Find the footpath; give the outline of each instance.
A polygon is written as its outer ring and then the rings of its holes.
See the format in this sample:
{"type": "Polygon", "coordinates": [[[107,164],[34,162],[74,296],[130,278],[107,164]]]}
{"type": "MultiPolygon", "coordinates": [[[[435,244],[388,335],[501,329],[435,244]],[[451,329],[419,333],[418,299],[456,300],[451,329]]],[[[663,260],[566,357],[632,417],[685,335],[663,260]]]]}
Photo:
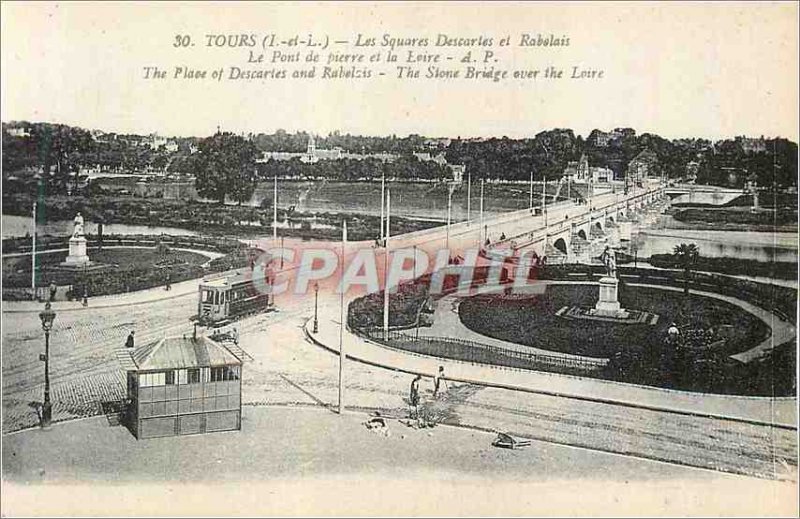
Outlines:
{"type": "MultiPolygon", "coordinates": [[[[185,297],[192,295],[197,295],[198,286],[203,279],[199,278],[173,284],[170,290],[165,290],[164,286],[127,293],[93,297],[88,297],[88,305],[84,307],[80,300],[74,301],[57,301],[52,303],[52,307],[56,312],[73,311],[84,311],[94,309],[120,307],[153,303],[154,302],[185,297]]],[[[32,301],[18,301],[10,302],[2,301],[2,313],[21,313],[40,312],[44,307],[44,302],[32,301]]]]}

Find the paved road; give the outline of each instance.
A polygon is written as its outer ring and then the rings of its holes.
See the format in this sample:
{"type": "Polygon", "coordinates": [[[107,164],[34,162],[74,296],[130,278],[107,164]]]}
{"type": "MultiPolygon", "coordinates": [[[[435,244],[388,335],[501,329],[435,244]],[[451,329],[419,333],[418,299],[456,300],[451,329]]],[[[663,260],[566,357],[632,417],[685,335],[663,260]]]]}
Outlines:
{"type": "MultiPolygon", "coordinates": [[[[653,411],[465,384],[453,384],[441,400],[433,400],[428,386],[423,392],[423,401],[446,422],[483,429],[500,429],[556,443],[581,445],[593,449],[761,477],[796,480],[796,433],[769,427],[666,414],[653,411]]],[[[189,317],[195,313],[196,282],[187,282],[186,286],[176,286],[171,298],[148,302],[152,294],[140,293],[121,296],[116,303],[102,304],[98,297],[86,308],[60,308],[52,336],[52,376],[55,419],[62,420],[95,414],[100,401],[119,399],[125,394],[116,352],[132,327],[137,330],[137,341],[153,340],[168,335],[191,333],[189,317]]],[[[243,400],[246,407],[300,405],[329,408],[337,399],[337,356],[304,340],[303,324],[312,313],[310,297],[278,300],[279,311],[252,317],[238,323],[242,346],[255,360],[244,365],[243,400]]],[[[19,308],[21,312],[8,312],[3,308],[3,432],[34,426],[38,419],[31,403],[42,400],[43,366],[37,357],[44,347],[36,308],[19,308]]],[[[401,372],[348,361],[346,391],[348,404],[360,410],[379,410],[393,416],[405,415],[409,376],[401,372]]],[[[338,298],[321,293],[321,311],[329,311],[338,304],[338,298]]]]}
{"type": "MultiPolygon", "coordinates": [[[[463,384],[452,384],[442,400],[432,400],[430,379],[423,381],[423,400],[448,423],[486,429],[500,429],[556,443],[581,445],[589,448],[767,478],[796,479],[796,432],[769,427],[666,414],[653,411],[463,384]]],[[[188,317],[194,313],[194,294],[182,297],[124,308],[115,307],[88,311],[65,312],[57,317],[52,342],[52,375],[55,418],[60,420],[96,414],[99,400],[122,398],[124,387],[115,353],[133,326],[140,342],[192,331],[188,317]]],[[[293,298],[279,305],[280,311],[254,316],[238,323],[242,348],[255,359],[244,365],[243,400],[245,406],[302,405],[320,407],[334,406],[337,398],[338,356],[305,340],[303,325],[313,311],[309,301],[293,298]]],[[[37,315],[23,312],[6,319],[4,332],[3,431],[9,431],[35,425],[38,417],[29,403],[41,400],[43,377],[38,355],[43,344],[37,315]]],[[[406,396],[411,377],[405,373],[348,361],[346,393],[348,404],[360,410],[379,410],[394,417],[407,414],[406,396]]],[[[320,294],[321,313],[337,308],[338,298],[320,294]]]]}
{"type": "Polygon", "coordinates": [[[247,408],[243,413],[243,431],[237,432],[137,441],[123,427],[110,427],[102,417],[56,425],[49,431],[34,430],[3,437],[4,515],[52,514],[137,516],[190,515],[364,516],[461,515],[473,516],[588,515],[696,515],[705,511],[723,515],[794,515],[797,510],[794,485],[735,476],[536,441],[522,450],[505,450],[490,446],[495,434],[441,426],[431,429],[414,429],[389,419],[389,437],[369,431],[362,425],[365,415],[349,413],[342,416],[323,410],[247,408]]]}

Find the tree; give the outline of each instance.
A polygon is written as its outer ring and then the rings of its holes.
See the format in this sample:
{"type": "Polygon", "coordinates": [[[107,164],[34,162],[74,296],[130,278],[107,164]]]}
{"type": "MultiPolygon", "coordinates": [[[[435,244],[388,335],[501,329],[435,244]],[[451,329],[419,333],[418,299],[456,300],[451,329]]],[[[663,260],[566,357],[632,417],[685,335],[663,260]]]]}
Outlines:
{"type": "Polygon", "coordinates": [[[684,294],[689,295],[689,281],[692,267],[695,265],[699,257],[699,248],[694,244],[688,244],[682,243],[679,245],[675,246],[673,253],[677,263],[684,269],[684,294]]]}
{"type": "Polygon", "coordinates": [[[35,123],[30,128],[30,152],[36,155],[38,164],[42,169],[49,182],[64,190],[72,178],[73,184],[73,192],[77,191],[78,177],[81,165],[85,165],[88,161],[88,157],[95,147],[90,133],[84,129],[62,125],[56,125],[45,123],[35,123]],[[50,179],[50,172],[51,166],[55,166],[55,173],[50,179]]]}
{"type": "Polygon", "coordinates": [[[254,192],[256,176],[255,159],[257,151],[252,142],[231,133],[226,132],[216,134],[201,141],[198,147],[198,153],[193,156],[194,162],[194,171],[196,178],[196,188],[199,195],[208,198],[224,203],[226,196],[241,204],[250,198],[254,192]]]}

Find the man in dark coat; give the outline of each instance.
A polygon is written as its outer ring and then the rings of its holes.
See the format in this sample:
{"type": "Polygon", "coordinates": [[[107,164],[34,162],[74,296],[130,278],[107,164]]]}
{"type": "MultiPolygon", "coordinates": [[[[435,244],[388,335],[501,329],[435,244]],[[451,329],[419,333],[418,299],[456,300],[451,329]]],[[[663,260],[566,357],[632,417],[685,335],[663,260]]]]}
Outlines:
{"type": "Polygon", "coordinates": [[[135,344],[134,337],[134,331],[131,331],[126,341],[126,348],[134,348],[135,344]]]}
{"type": "Polygon", "coordinates": [[[418,374],[413,380],[411,384],[410,390],[409,401],[410,405],[414,408],[414,417],[418,417],[419,391],[419,382],[422,377],[418,374]]]}

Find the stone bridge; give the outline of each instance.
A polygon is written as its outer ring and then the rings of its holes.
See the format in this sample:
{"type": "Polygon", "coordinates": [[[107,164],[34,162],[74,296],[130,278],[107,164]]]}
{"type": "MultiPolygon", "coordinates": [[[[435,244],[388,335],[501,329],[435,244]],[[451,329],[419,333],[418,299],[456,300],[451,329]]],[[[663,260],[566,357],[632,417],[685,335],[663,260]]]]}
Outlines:
{"type": "Polygon", "coordinates": [[[450,225],[449,230],[444,226],[392,237],[390,241],[391,250],[415,248],[426,252],[431,258],[444,249],[449,249],[451,257],[465,254],[467,250],[484,249],[487,256],[497,259],[520,253],[533,251],[540,256],[547,255],[550,260],[564,261],[582,253],[592,241],[598,241],[615,230],[622,239],[630,235],[630,228],[640,210],[654,203],[666,201],[665,185],[657,181],[651,181],[640,187],[624,192],[612,192],[594,196],[587,202],[580,203],[570,200],[549,204],[543,212],[541,206],[507,213],[482,220],[476,218],[450,225]]]}

